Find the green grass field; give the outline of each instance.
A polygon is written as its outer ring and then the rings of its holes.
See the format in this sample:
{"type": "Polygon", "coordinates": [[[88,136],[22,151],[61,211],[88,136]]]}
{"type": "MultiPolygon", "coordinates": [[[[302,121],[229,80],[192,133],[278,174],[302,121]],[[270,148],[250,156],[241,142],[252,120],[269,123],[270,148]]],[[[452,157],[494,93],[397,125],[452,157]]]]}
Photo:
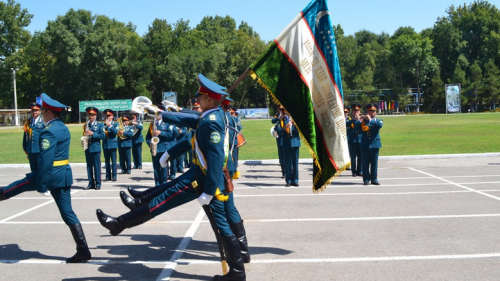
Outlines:
{"type": "MultiPolygon", "coordinates": [[[[379,116],[384,122],[384,126],[381,130],[382,146],[380,156],[400,155],[475,153],[496,152],[500,150],[500,139],[496,134],[500,129],[499,113],[479,113],[475,114],[435,115],[387,116],[379,116]]],[[[240,150],[240,160],[250,160],[277,159],[276,141],[270,134],[270,129],[272,125],[270,120],[243,120],[243,133],[247,142],[240,150]]],[[[3,146],[0,150],[0,164],[28,163],[22,148],[23,131],[15,128],[0,129],[0,142],[3,146]]],[[[85,159],[80,140],[82,133],[82,125],[68,125],[72,135],[70,157],[70,163],[84,163],[85,159]]],[[[143,144],[143,161],[150,162],[151,158],[149,149],[143,144]]],[[[312,158],[304,144],[300,151],[300,158],[312,158]]]]}

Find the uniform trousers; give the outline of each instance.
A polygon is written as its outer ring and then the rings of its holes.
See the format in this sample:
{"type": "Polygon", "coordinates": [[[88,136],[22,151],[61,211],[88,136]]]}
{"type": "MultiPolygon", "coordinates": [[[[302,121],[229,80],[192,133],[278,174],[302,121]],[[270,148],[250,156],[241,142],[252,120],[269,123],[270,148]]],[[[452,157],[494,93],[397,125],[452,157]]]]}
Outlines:
{"type": "Polygon", "coordinates": [[[120,152],[120,166],[122,170],[123,171],[130,172],[131,170],[131,147],[121,147],[119,148],[120,152]]]}
{"type": "Polygon", "coordinates": [[[117,148],[113,149],[104,149],[104,156],[106,172],[106,179],[111,179],[111,178],[115,179],[117,176],[116,157],[117,148]]]}
{"type": "Polygon", "coordinates": [[[132,147],[132,153],[134,165],[135,168],[142,167],[142,142],[138,143],[134,143],[132,147]]]}
{"type": "Polygon", "coordinates": [[[89,182],[94,188],[95,186],[96,185],[101,185],[101,152],[88,152],[89,148],[85,152],[86,161],[87,167],[87,173],[89,182]]]}
{"type": "Polygon", "coordinates": [[[166,168],[162,168],[160,164],[160,159],[164,152],[159,152],[155,155],[157,156],[152,156],[152,161],[154,172],[155,186],[157,186],[163,184],[167,182],[168,170],[168,165],[166,168]]]}
{"type": "Polygon", "coordinates": [[[361,175],[362,169],[361,143],[349,143],[349,151],[351,162],[351,166],[352,174],[355,175],[353,174],[361,175]]]}
{"type": "Polygon", "coordinates": [[[40,153],[28,153],[28,158],[30,166],[31,172],[37,171],[38,169],[38,160],[40,153]]]}
{"type": "MultiPolygon", "coordinates": [[[[59,210],[61,216],[63,220],[68,226],[80,223],[77,217],[72,208],[71,201],[71,186],[68,187],[52,189],[50,192],[59,210]]],[[[37,191],[36,172],[26,175],[28,176],[20,180],[14,182],[5,187],[0,191],[4,193],[5,198],[11,198],[17,195],[27,191],[37,191]]]]}
{"type": "Polygon", "coordinates": [[[379,148],[375,148],[363,147],[363,145],[361,149],[362,161],[363,181],[366,182],[377,182],[378,157],[379,155],[379,148]]]}
{"type": "MultiPolygon", "coordinates": [[[[195,169],[193,168],[187,171],[177,178],[162,186],[164,192],[157,196],[149,203],[149,207],[152,217],[155,217],[176,207],[196,199],[199,197],[198,192],[193,188],[192,183],[196,180],[195,169]]],[[[215,220],[217,228],[222,236],[228,236],[233,234],[229,226],[228,221],[232,223],[232,221],[237,222],[241,221],[238,211],[235,209],[231,194],[229,194],[231,202],[225,201],[227,202],[219,201],[214,196],[209,205],[215,220]]],[[[198,188],[203,188],[203,182],[198,182],[198,188]]]]}

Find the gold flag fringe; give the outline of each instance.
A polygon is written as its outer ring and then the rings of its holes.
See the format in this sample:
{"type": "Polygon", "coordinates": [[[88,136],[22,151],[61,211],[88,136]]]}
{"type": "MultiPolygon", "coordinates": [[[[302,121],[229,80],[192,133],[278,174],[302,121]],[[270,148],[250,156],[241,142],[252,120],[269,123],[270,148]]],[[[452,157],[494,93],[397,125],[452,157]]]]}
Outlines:
{"type": "MultiPolygon", "coordinates": [[[[322,192],[326,189],[327,185],[331,184],[331,181],[336,178],[344,171],[350,166],[350,162],[344,166],[339,168],[333,176],[325,182],[320,189],[316,190],[315,191],[314,187],[321,177],[322,173],[322,170],[320,165],[316,154],[303,134],[298,126],[296,126],[298,130],[300,135],[304,141],[305,144],[313,158],[314,163],[319,170],[313,180],[313,185],[312,189],[313,193],[317,194],[321,191],[322,192]]],[[[250,70],[250,75],[252,79],[253,79],[260,85],[268,91],[271,96],[272,100],[275,104],[283,106],[286,109],[279,101],[274,94],[265,83],[265,82],[260,79],[256,73],[252,70],[250,70]]]]}

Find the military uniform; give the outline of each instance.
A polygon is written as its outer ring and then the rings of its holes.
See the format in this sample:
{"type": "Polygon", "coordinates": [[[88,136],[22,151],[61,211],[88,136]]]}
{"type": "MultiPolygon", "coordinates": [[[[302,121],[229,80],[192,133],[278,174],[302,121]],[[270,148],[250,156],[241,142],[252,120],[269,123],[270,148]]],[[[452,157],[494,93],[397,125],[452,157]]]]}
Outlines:
{"type": "Polygon", "coordinates": [[[282,137],[282,143],[284,155],[285,170],[285,174],[286,186],[299,186],[298,181],[298,170],[299,150],[301,145],[300,135],[294,123],[290,128],[286,128],[286,124],[292,121],[285,118],[284,125],[283,127],[278,124],[277,129],[278,135],[282,137]]]}
{"type": "Polygon", "coordinates": [[[69,227],[76,245],[77,253],[72,257],[66,260],[67,263],[74,263],[86,261],[92,258],[89,250],[81,224],[73,210],[71,204],[71,186],[73,182],[72,170],[69,164],[69,151],[71,136],[70,132],[59,117],[60,112],[66,106],[52,99],[45,94],[42,94],[42,115],[46,126],[40,134],[39,143],[40,149],[40,153],[38,161],[38,170],[29,174],[23,179],[15,182],[6,187],[0,189],[0,201],[8,199],[26,191],[37,191],[41,193],[46,193],[50,192],[59,210],[61,216],[63,220],[69,227]]]}
{"type": "MultiPolygon", "coordinates": [[[[118,235],[123,229],[133,227],[175,207],[196,199],[203,205],[208,204],[215,220],[216,226],[221,236],[230,269],[226,276],[214,276],[214,280],[226,280],[227,276],[231,280],[246,280],[242,256],[237,239],[231,230],[226,218],[224,202],[227,198],[224,194],[224,179],[222,168],[228,156],[229,144],[229,139],[225,131],[225,115],[221,108],[214,108],[205,111],[199,120],[195,118],[184,118],[180,116],[178,125],[182,127],[197,127],[192,143],[194,152],[193,167],[178,178],[167,184],[177,183],[155,198],[149,203],[117,218],[108,216],[98,209],[96,213],[101,224],[110,230],[111,234],[118,235]],[[199,195],[195,188],[204,193],[199,195]]],[[[200,85],[200,94],[206,95],[212,99],[219,99],[225,94],[218,85],[205,78],[200,73],[199,77],[200,85]],[[219,88],[214,88],[216,84],[219,88]]]]}
{"type": "MultiPolygon", "coordinates": [[[[176,159],[176,173],[183,173],[184,171],[184,163],[186,154],[184,153],[182,154],[180,154],[176,159]]],[[[187,128],[183,127],[178,129],[180,129],[180,132],[177,138],[176,137],[176,142],[177,142],[185,136],[187,132],[187,128]]]]}
{"type": "MultiPolygon", "coordinates": [[[[117,136],[119,125],[117,122],[111,121],[109,125],[104,124],[105,132],[105,138],[102,143],[102,147],[104,151],[104,155],[106,174],[105,180],[109,180],[116,181],[117,177],[116,154],[118,146],[117,136]]],[[[112,117],[115,115],[111,109],[107,109],[103,111],[106,117],[112,117]]]]}
{"type": "MultiPolygon", "coordinates": [[[[156,147],[157,153],[154,157],[152,154],[152,162],[154,171],[155,185],[161,185],[167,181],[168,173],[168,167],[162,168],[159,163],[160,158],[165,151],[171,147],[170,142],[174,141],[178,134],[177,126],[168,124],[162,121],[155,119],[150,125],[150,127],[146,136],[146,141],[149,146],[151,146],[151,140],[153,136],[153,122],[157,123],[156,124],[156,130],[161,132],[159,136],[158,134],[159,142],[156,147]]],[[[157,106],[163,111],[166,109],[162,106],[157,106]]]]}
{"type": "MultiPolygon", "coordinates": [[[[89,182],[88,186],[84,189],[94,188],[98,191],[101,187],[101,142],[105,137],[105,132],[104,125],[96,120],[92,122],[89,120],[83,127],[83,137],[87,139],[87,149],[84,151],[86,160],[87,168],[87,174],[89,182]],[[92,132],[92,135],[86,135],[87,130],[92,132]]],[[[88,107],[86,110],[87,114],[98,115],[98,109],[94,107],[88,107]]]]}
{"type": "MultiPolygon", "coordinates": [[[[119,155],[120,160],[121,174],[131,174],[131,151],[133,144],[132,145],[133,139],[132,141],[133,133],[133,126],[124,125],[124,131],[120,133],[121,137],[119,135],[118,139],[119,155]]],[[[131,121],[129,116],[122,116],[122,122],[131,121]]]]}
{"type": "MultiPolygon", "coordinates": [[[[361,145],[362,132],[361,129],[361,121],[353,117],[349,117],[346,121],[347,135],[349,151],[351,162],[351,169],[353,177],[358,176],[362,176],[362,168],[361,145]]],[[[360,104],[354,104],[350,106],[352,111],[358,111],[362,108],[360,104]]]]}
{"type": "MultiPolygon", "coordinates": [[[[27,156],[29,161],[31,172],[38,170],[38,158],[40,153],[39,140],[39,136],[45,127],[41,115],[36,118],[29,118],[26,122],[24,126],[23,145],[23,149],[27,156]]],[[[32,111],[41,109],[41,105],[36,103],[31,103],[29,107],[32,111]]]]}
{"type": "MultiPolygon", "coordinates": [[[[382,147],[381,140],[379,133],[380,130],[383,126],[383,121],[375,117],[368,122],[366,122],[366,119],[362,121],[361,127],[362,131],[361,148],[362,161],[363,179],[364,185],[368,185],[371,180],[371,184],[379,185],[377,177],[378,162],[379,150],[382,147]]],[[[376,112],[377,108],[376,104],[371,104],[367,106],[367,110],[376,112]]]]}
{"type": "Polygon", "coordinates": [[[138,123],[134,126],[136,131],[132,138],[132,153],[134,165],[135,166],[131,169],[142,169],[142,143],[144,142],[144,138],[142,134],[143,127],[143,123],[138,121],[134,121],[138,123]]]}
{"type": "MultiPolygon", "coordinates": [[[[283,179],[285,179],[286,175],[285,170],[285,162],[283,148],[283,136],[281,135],[277,135],[276,141],[277,145],[279,160],[281,170],[282,178],[283,179]]],[[[280,112],[276,114],[274,118],[271,120],[272,124],[275,124],[274,130],[277,134],[278,129],[277,126],[282,126],[282,124],[280,116],[282,111],[284,111],[283,105],[278,108],[280,112]]]]}

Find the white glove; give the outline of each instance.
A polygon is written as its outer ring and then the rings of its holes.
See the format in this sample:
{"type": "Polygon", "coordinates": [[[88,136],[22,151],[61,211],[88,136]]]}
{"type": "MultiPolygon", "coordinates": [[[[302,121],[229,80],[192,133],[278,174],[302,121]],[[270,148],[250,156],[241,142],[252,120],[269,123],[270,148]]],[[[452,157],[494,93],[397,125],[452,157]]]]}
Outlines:
{"type": "Polygon", "coordinates": [[[209,195],[205,193],[203,193],[199,196],[198,201],[201,205],[201,206],[208,205],[212,199],[214,197],[211,195],[209,195]]]}
{"type": "Polygon", "coordinates": [[[50,191],[45,191],[47,192],[38,192],[40,195],[45,196],[50,196],[51,195],[50,191]]]}
{"type": "Polygon", "coordinates": [[[166,168],[167,167],[167,163],[170,157],[171,156],[167,153],[169,152],[165,152],[160,159],[160,165],[162,168],[166,168]]]}

